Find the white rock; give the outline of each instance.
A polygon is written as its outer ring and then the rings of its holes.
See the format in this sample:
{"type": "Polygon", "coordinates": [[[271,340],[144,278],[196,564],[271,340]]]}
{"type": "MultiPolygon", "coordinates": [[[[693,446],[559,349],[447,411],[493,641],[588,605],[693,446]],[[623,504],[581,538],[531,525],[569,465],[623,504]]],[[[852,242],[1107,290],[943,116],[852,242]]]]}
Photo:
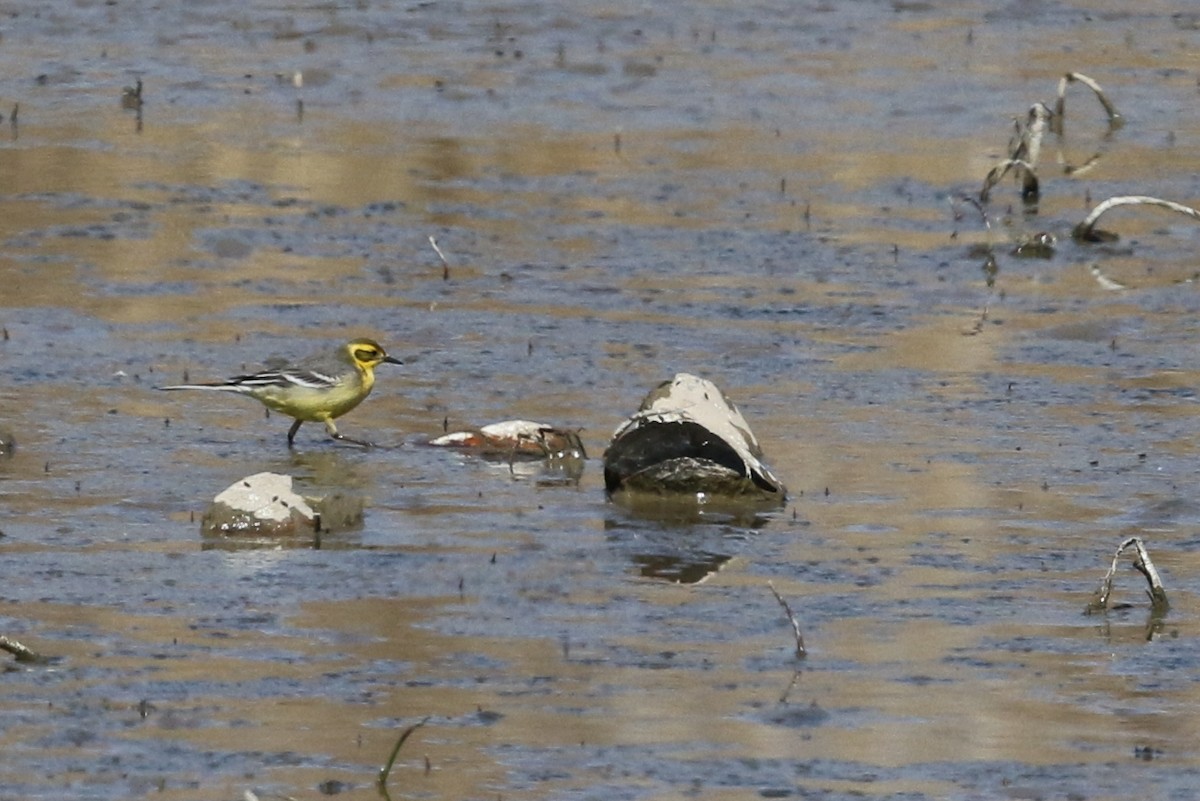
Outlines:
{"type": "Polygon", "coordinates": [[[306,499],[292,490],[292,476],[263,472],[248,477],[233,484],[217,496],[204,517],[203,528],[207,534],[243,534],[286,535],[315,529],[317,515],[306,499]]]}

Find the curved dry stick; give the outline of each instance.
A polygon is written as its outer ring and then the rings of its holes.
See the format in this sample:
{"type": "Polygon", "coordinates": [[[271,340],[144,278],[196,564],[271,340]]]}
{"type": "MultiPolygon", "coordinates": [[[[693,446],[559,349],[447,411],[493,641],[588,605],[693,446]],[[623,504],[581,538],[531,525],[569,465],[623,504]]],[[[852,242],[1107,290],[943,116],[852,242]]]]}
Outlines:
{"type": "Polygon", "coordinates": [[[1107,199],[1094,208],[1081,223],[1072,230],[1072,236],[1075,240],[1088,242],[1109,241],[1116,238],[1115,234],[1095,230],[1096,223],[1103,214],[1116,207],[1128,205],[1148,205],[1160,207],[1189,216],[1200,221],[1200,211],[1179,203],[1149,196],[1116,196],[1107,199]]]}
{"type": "Polygon", "coordinates": [[[974,197],[969,195],[962,195],[961,200],[973,206],[979,214],[986,229],[990,232],[992,226],[988,216],[981,202],[974,197]]]}
{"type": "Polygon", "coordinates": [[[1039,184],[1036,174],[1036,168],[1040,155],[1042,143],[1048,124],[1052,118],[1052,111],[1041,102],[1032,104],[1025,121],[1015,120],[1015,133],[1008,146],[1008,155],[1006,160],[992,169],[986,177],[979,195],[981,202],[987,202],[991,189],[997,184],[1013,169],[1022,180],[1022,199],[1027,200],[1036,199],[1039,193],[1039,184]]]}
{"type": "Polygon", "coordinates": [[[1127,539],[1119,545],[1112,559],[1112,564],[1084,613],[1091,614],[1108,610],[1112,592],[1112,586],[1119,560],[1123,552],[1133,545],[1136,551],[1134,566],[1146,578],[1148,585],[1147,593],[1151,600],[1153,610],[1161,614],[1165,612],[1169,606],[1164,586],[1158,573],[1141,538],[1135,536],[1127,539]]]}
{"type": "Polygon", "coordinates": [[[34,663],[46,661],[44,657],[15,640],[11,639],[4,635],[0,635],[0,649],[12,654],[18,662],[29,663],[34,663]]]}
{"type": "Polygon", "coordinates": [[[1067,73],[1059,80],[1057,100],[1051,121],[1051,129],[1060,139],[1057,160],[1066,175],[1080,175],[1091,169],[1100,159],[1102,152],[1098,151],[1082,165],[1077,167],[1068,164],[1063,154],[1061,141],[1064,132],[1065,94],[1067,86],[1073,82],[1079,82],[1091,89],[1105,110],[1108,117],[1109,133],[1123,126],[1124,120],[1096,81],[1081,73],[1067,73]]]}
{"type": "MultiPolygon", "coordinates": [[[[1016,133],[1009,144],[1007,160],[988,172],[979,196],[981,202],[987,202],[990,191],[1012,168],[1023,179],[1022,198],[1028,202],[1036,201],[1040,189],[1035,171],[1040,157],[1041,144],[1047,129],[1062,137],[1066,90],[1068,85],[1074,82],[1082,83],[1093,91],[1108,116],[1109,133],[1123,125],[1123,119],[1097,82],[1082,73],[1069,72],[1060,79],[1056,104],[1053,110],[1040,102],[1032,104],[1025,120],[1015,120],[1016,133]]],[[[1096,154],[1080,167],[1065,166],[1060,144],[1058,159],[1067,174],[1079,174],[1093,167],[1101,154],[1096,154]]]]}
{"type": "Polygon", "coordinates": [[[441,262],[443,267],[443,281],[449,280],[449,271],[450,267],[447,259],[433,235],[429,235],[428,240],[441,262]]]}
{"type": "Polygon", "coordinates": [[[1065,74],[1059,81],[1056,105],[1054,112],[1056,118],[1057,132],[1060,133],[1065,105],[1065,94],[1067,86],[1073,82],[1079,82],[1091,89],[1103,107],[1108,117],[1110,128],[1119,128],[1124,124],[1124,120],[1107,97],[1098,83],[1082,73],[1072,72],[1065,74]]]}
{"type": "Polygon", "coordinates": [[[414,731],[425,725],[431,717],[427,716],[417,723],[409,727],[402,732],[394,746],[386,763],[381,769],[377,777],[376,785],[380,792],[386,796],[386,785],[388,777],[400,750],[404,743],[414,731]]]}
{"type": "Polygon", "coordinates": [[[1092,170],[1100,161],[1103,155],[1100,150],[1095,153],[1082,164],[1078,166],[1073,166],[1067,162],[1065,157],[1060,149],[1057,154],[1056,159],[1057,163],[1061,166],[1064,174],[1070,176],[1080,176],[1092,170]]]}
{"type": "Polygon", "coordinates": [[[778,602],[784,610],[792,627],[794,635],[796,647],[796,658],[801,659],[806,657],[807,653],[800,627],[795,615],[787,601],[783,598],[775,588],[772,581],[768,580],[767,584],[778,602]]]}
{"type": "Polygon", "coordinates": [[[1010,159],[1026,161],[1035,168],[1040,158],[1041,145],[1047,127],[1053,116],[1053,112],[1041,102],[1036,102],[1030,108],[1024,125],[1018,123],[1017,128],[1018,135],[1015,142],[1010,142],[1010,159]]]}
{"type": "Polygon", "coordinates": [[[1016,170],[1018,175],[1022,178],[1022,199],[1036,198],[1039,190],[1038,180],[1032,164],[1021,159],[1009,159],[991,170],[985,178],[984,184],[980,192],[980,201],[984,203],[988,201],[991,189],[1002,180],[1009,170],[1016,170]]]}

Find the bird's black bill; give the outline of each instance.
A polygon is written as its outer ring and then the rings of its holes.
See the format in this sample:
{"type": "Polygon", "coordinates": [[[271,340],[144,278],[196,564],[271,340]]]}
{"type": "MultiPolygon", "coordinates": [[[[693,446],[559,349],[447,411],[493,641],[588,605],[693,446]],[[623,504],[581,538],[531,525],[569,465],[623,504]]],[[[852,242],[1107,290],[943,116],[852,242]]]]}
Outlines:
{"type": "Polygon", "coordinates": [[[403,365],[403,362],[400,360],[390,356],[386,356],[383,358],[383,362],[390,363],[398,365],[403,365]]]}

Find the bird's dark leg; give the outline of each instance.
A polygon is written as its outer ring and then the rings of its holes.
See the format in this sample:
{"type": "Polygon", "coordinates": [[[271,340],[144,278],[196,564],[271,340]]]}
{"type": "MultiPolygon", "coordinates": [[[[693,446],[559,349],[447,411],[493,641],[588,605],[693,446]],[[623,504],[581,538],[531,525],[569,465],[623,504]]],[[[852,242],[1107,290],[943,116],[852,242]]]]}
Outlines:
{"type": "Polygon", "coordinates": [[[375,447],[374,443],[368,441],[355,439],[345,436],[338,431],[332,419],[327,419],[325,422],[326,429],[330,437],[338,441],[350,443],[366,448],[371,448],[375,447]]]}
{"type": "Polygon", "coordinates": [[[294,443],[294,438],[303,421],[299,419],[296,419],[290,428],[287,437],[288,444],[289,448],[292,448],[294,443]]]}

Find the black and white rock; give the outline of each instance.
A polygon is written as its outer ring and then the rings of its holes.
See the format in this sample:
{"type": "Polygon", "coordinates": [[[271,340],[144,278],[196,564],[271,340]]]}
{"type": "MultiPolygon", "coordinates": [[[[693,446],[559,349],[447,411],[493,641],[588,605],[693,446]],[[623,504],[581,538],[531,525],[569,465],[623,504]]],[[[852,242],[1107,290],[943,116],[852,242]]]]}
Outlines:
{"type": "Polygon", "coordinates": [[[690,494],[774,501],[783,504],[787,489],[762,461],[762,450],[741,413],[712,382],[687,373],[680,373],[648,394],[638,411],[616,430],[604,455],[605,487],[610,495],[625,490],[653,494],[690,494]]]}

